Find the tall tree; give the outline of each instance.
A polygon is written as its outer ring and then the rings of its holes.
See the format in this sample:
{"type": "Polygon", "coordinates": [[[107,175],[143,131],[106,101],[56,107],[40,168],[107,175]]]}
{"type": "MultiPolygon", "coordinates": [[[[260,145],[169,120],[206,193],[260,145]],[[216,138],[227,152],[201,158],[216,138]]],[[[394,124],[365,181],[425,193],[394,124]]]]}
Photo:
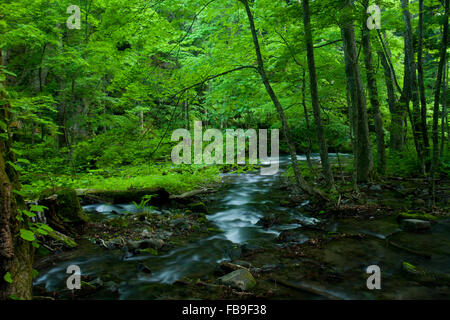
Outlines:
{"type": "Polygon", "coordinates": [[[395,70],[392,61],[392,55],[386,40],[386,32],[381,33],[378,29],[377,32],[378,38],[380,42],[381,49],[377,52],[384,70],[388,104],[391,115],[390,134],[390,145],[391,151],[402,151],[405,140],[403,132],[404,130],[405,104],[405,96],[397,81],[395,70]],[[395,92],[396,88],[401,95],[400,101],[399,101],[395,92]]]}
{"type": "Polygon", "coordinates": [[[310,195],[326,200],[327,198],[322,192],[312,187],[302,176],[297,161],[297,155],[295,147],[290,136],[290,131],[284,112],[283,108],[270,83],[265,70],[257,33],[254,22],[254,18],[249,5],[248,0],[238,0],[243,3],[245,7],[249,23],[258,65],[258,72],[265,87],[267,92],[276,108],[282,124],[282,129],[284,137],[288,146],[294,173],[298,187],[310,195]]]}
{"type": "Polygon", "coordinates": [[[409,113],[409,102],[412,101],[413,109],[410,118],[416,150],[423,172],[425,172],[424,155],[424,150],[422,135],[421,113],[419,103],[418,87],[417,82],[416,67],[414,55],[413,35],[411,23],[411,14],[409,10],[409,0],[401,0],[402,11],[403,13],[403,18],[405,25],[404,39],[405,55],[405,73],[404,90],[406,101],[406,108],[409,113]]]}
{"type": "Polygon", "coordinates": [[[444,68],[444,81],[442,99],[442,105],[441,126],[441,143],[440,154],[441,158],[444,154],[444,152],[446,141],[445,136],[446,128],[447,130],[447,135],[448,133],[448,118],[447,103],[448,81],[448,60],[446,60],[446,64],[444,68]]]}
{"type": "Polygon", "coordinates": [[[421,109],[421,123],[422,137],[424,144],[425,150],[425,154],[428,154],[429,147],[429,142],[427,124],[427,105],[426,98],[424,81],[423,58],[424,27],[424,0],[419,0],[419,14],[418,37],[417,67],[418,71],[418,82],[420,95],[421,109]]]}
{"type": "Polygon", "coordinates": [[[303,0],[303,16],[305,32],[305,40],[307,52],[307,58],[309,71],[310,85],[311,98],[315,122],[320,149],[320,154],[322,165],[323,174],[325,178],[328,187],[334,188],[334,180],[328,156],[328,149],[323,127],[320,108],[318,91],[316,70],[314,54],[313,41],[310,17],[309,0],[303,0]]]}
{"type": "Polygon", "coordinates": [[[434,192],[435,186],[434,179],[435,173],[437,169],[439,152],[438,127],[439,114],[440,96],[441,87],[443,79],[443,72],[447,57],[448,26],[449,14],[449,4],[450,0],[445,0],[444,5],[444,9],[445,11],[443,21],[443,28],[441,45],[440,50],[440,57],[435,87],[433,114],[432,136],[433,144],[433,148],[432,161],[430,173],[431,189],[434,198],[434,192]]]}
{"type": "Polygon", "coordinates": [[[14,191],[19,189],[18,175],[14,167],[15,158],[12,148],[11,134],[8,132],[7,125],[10,118],[11,107],[6,89],[6,75],[3,69],[5,68],[3,61],[2,52],[0,47],[0,146],[0,259],[0,299],[4,300],[12,296],[24,299],[31,299],[32,277],[33,248],[30,242],[24,240],[19,235],[22,224],[17,217],[18,207],[23,206],[23,200],[14,191]]]}
{"type": "MultiPolygon", "coordinates": [[[[384,174],[386,169],[386,158],[384,136],[384,131],[382,118],[380,110],[380,104],[378,94],[377,84],[373,64],[371,44],[370,31],[365,23],[369,17],[365,9],[364,11],[362,22],[362,46],[364,54],[364,60],[368,87],[369,97],[372,109],[372,114],[374,118],[376,136],[377,148],[378,164],[377,169],[380,174],[384,174]]],[[[366,10],[369,4],[369,0],[363,0],[363,6],[366,10]]]]}
{"type": "Polygon", "coordinates": [[[366,100],[358,60],[358,56],[356,48],[356,43],[353,18],[353,4],[351,0],[344,0],[344,12],[340,24],[344,48],[345,64],[346,75],[352,104],[352,112],[354,121],[355,143],[356,154],[355,155],[355,166],[357,182],[362,183],[369,181],[371,177],[373,169],[373,159],[369,134],[367,110],[366,100]]]}

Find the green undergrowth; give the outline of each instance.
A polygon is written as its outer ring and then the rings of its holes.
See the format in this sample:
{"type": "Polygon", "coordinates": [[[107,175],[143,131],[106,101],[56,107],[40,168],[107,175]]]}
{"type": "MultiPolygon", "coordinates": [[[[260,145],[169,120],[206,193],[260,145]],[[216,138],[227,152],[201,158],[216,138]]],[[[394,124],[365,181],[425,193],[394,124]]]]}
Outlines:
{"type": "Polygon", "coordinates": [[[124,167],[116,169],[107,169],[92,170],[86,173],[81,173],[74,176],[49,174],[45,175],[41,174],[26,178],[30,183],[24,184],[22,190],[27,198],[36,198],[43,190],[51,188],[66,187],[78,189],[115,190],[122,190],[148,188],[163,188],[172,194],[178,194],[192,190],[212,183],[216,183],[220,181],[220,173],[219,168],[212,166],[197,166],[175,165],[171,163],[166,163],[162,164],[146,165],[124,167]]]}

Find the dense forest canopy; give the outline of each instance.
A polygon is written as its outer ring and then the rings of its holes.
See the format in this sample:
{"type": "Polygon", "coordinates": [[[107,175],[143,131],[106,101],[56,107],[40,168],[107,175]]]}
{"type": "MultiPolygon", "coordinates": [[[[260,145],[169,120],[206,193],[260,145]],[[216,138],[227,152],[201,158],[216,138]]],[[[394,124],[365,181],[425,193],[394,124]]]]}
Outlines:
{"type": "MultiPolygon", "coordinates": [[[[280,129],[281,152],[292,155],[308,154],[308,166],[300,166],[292,157],[293,173],[301,190],[326,202],[341,200],[327,152],[353,154],[353,187],[388,176],[407,176],[427,179],[431,195],[429,207],[440,201],[434,196],[435,180],[447,176],[449,167],[448,82],[448,0],[313,0],[309,1],[237,0],[12,0],[3,0],[0,8],[1,96],[1,178],[12,185],[18,200],[11,206],[8,189],[1,192],[1,201],[14,212],[24,199],[34,199],[48,187],[63,187],[105,189],[161,186],[179,194],[218,177],[218,168],[198,166],[174,166],[170,163],[171,133],[178,128],[193,130],[194,121],[202,121],[204,128],[280,129]],[[320,153],[321,169],[315,171],[310,162],[311,153],[320,153]]],[[[5,232],[2,253],[10,262],[12,246],[7,243],[9,235],[23,228],[23,221],[10,223],[11,214],[3,213],[1,225],[5,232]]],[[[10,263],[0,269],[1,275],[12,268],[10,263]]],[[[16,288],[18,296],[24,292],[16,288]]]]}

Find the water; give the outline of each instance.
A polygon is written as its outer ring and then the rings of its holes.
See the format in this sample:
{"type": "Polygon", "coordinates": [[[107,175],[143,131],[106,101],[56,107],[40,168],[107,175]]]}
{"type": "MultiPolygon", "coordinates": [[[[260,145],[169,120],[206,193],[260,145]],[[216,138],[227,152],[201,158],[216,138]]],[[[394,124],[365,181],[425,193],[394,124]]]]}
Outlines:
{"type": "MultiPolygon", "coordinates": [[[[105,249],[85,241],[79,249],[64,254],[50,268],[43,270],[35,281],[35,285],[45,285],[46,290],[51,291],[65,290],[67,276],[65,271],[70,264],[79,265],[83,274],[94,278],[109,275],[118,286],[118,299],[150,299],[171,298],[170,294],[163,294],[175,282],[183,277],[200,278],[211,276],[217,268],[220,262],[239,256],[239,247],[245,245],[262,246],[266,248],[279,245],[273,240],[284,230],[298,228],[300,224],[291,224],[279,225],[266,229],[256,224],[264,215],[283,211],[302,223],[316,223],[317,219],[303,216],[297,208],[287,208],[280,206],[279,180],[289,161],[289,157],[280,157],[280,172],[274,176],[263,176],[257,171],[240,174],[223,174],[227,189],[211,195],[210,215],[206,217],[224,232],[209,237],[197,240],[159,256],[138,255],[124,260],[122,251],[105,249]],[[152,274],[139,273],[137,265],[143,263],[151,268],[152,274]]],[[[355,264],[354,268],[363,270],[357,258],[353,258],[354,252],[362,252],[368,256],[363,259],[368,259],[384,265],[384,270],[390,274],[395,274],[401,262],[406,259],[420,265],[422,261],[388,248],[382,242],[370,241],[375,254],[373,258],[364,248],[364,244],[344,244],[339,250],[345,250],[349,252],[329,262],[337,265],[342,264],[345,270],[347,265],[355,264]]],[[[450,231],[448,222],[440,225],[433,231],[433,235],[399,235],[397,242],[412,243],[410,238],[418,239],[417,245],[433,243],[435,250],[439,249],[441,255],[425,265],[433,271],[442,271],[443,266],[450,264],[448,246],[450,242],[450,231]]],[[[374,229],[375,223],[350,220],[348,221],[329,223],[329,231],[339,231],[362,232],[382,239],[397,228],[395,221],[382,224],[380,228],[386,233],[374,229]]],[[[130,204],[115,205],[99,204],[83,207],[88,213],[108,217],[143,211],[130,204]]],[[[340,292],[354,292],[353,283],[347,282],[339,288],[340,292]]],[[[403,287],[403,282],[394,277],[392,283],[403,287]]],[[[92,298],[113,298],[103,293],[92,298]]],[[[355,298],[368,298],[367,293],[363,294],[355,298]]],[[[313,155],[312,160],[319,160],[319,155],[313,155]]],[[[298,156],[298,160],[303,161],[307,159],[303,156],[298,156]]],[[[409,289],[405,288],[398,292],[407,293],[409,289]]],[[[304,236],[301,241],[307,241],[308,237],[304,236]]]]}
{"type": "MultiPolygon", "coordinates": [[[[65,281],[68,276],[65,271],[68,266],[74,264],[80,267],[83,275],[88,275],[93,277],[105,274],[114,274],[123,281],[119,284],[120,299],[144,299],[148,297],[145,292],[146,285],[150,283],[170,284],[186,276],[199,275],[212,273],[221,261],[232,258],[239,245],[246,244],[273,246],[274,240],[282,230],[297,228],[299,224],[282,225],[267,229],[255,224],[266,214],[281,211],[287,211],[297,219],[310,222],[314,220],[299,214],[298,210],[282,208],[272,196],[274,187],[279,181],[279,177],[290,160],[286,157],[280,157],[280,172],[274,176],[261,176],[259,170],[242,174],[224,174],[223,177],[229,187],[223,192],[219,192],[212,196],[212,205],[208,208],[212,214],[206,217],[224,232],[205,239],[201,239],[184,247],[175,249],[164,255],[159,256],[139,255],[123,260],[121,251],[107,250],[84,243],[85,251],[75,252],[75,258],[69,254],[67,258],[40,274],[36,280],[35,285],[45,284],[46,291],[57,291],[65,288],[65,281]],[[152,274],[137,273],[136,266],[138,262],[142,262],[151,267],[152,274]]],[[[89,213],[109,217],[125,214],[129,212],[136,213],[142,211],[131,204],[113,205],[103,204],[85,206],[84,210],[89,213]]],[[[298,160],[305,160],[304,156],[298,156],[298,160]]],[[[314,155],[313,159],[318,159],[318,155],[314,155]]]]}

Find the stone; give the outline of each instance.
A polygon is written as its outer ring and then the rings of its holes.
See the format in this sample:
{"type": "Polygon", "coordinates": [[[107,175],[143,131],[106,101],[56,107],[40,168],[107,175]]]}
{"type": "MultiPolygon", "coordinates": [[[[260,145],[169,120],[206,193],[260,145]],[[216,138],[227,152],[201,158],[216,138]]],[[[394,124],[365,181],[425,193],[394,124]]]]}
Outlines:
{"type": "Polygon", "coordinates": [[[429,221],[425,221],[416,219],[402,219],[400,223],[400,227],[404,230],[410,232],[423,232],[430,231],[431,229],[431,224],[429,221]]]}
{"type": "Polygon", "coordinates": [[[206,206],[203,202],[200,202],[196,203],[192,203],[188,204],[189,209],[194,212],[198,212],[208,214],[208,210],[206,206]]]}
{"type": "Polygon", "coordinates": [[[150,268],[146,265],[142,263],[139,263],[138,266],[138,272],[146,273],[147,274],[151,274],[152,272],[150,268]]]}
{"type": "Polygon", "coordinates": [[[233,288],[241,290],[246,291],[252,288],[256,285],[256,281],[253,276],[249,271],[244,269],[240,269],[232,272],[224,276],[217,279],[218,283],[225,285],[231,286],[233,288]]]}
{"type": "Polygon", "coordinates": [[[154,239],[147,239],[140,241],[133,241],[131,240],[127,241],[127,246],[130,251],[134,251],[138,249],[144,249],[149,248],[158,249],[162,248],[165,244],[166,243],[162,240],[160,239],[156,239],[152,238],[154,239]]]}
{"type": "Polygon", "coordinates": [[[382,191],[382,189],[381,185],[372,185],[370,188],[371,191],[382,191]]]}

